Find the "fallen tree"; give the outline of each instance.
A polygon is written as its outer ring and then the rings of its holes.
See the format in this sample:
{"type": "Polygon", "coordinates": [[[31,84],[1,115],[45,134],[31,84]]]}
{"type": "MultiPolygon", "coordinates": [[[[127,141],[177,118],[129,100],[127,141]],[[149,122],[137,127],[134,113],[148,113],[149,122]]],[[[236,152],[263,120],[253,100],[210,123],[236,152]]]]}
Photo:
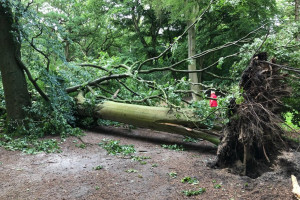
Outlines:
{"type": "Polygon", "coordinates": [[[215,131],[221,130],[220,126],[209,127],[202,122],[194,116],[193,111],[187,109],[178,111],[165,107],[159,107],[136,105],[106,101],[95,106],[93,106],[87,109],[88,105],[85,105],[85,100],[82,90],[77,97],[78,109],[78,113],[82,116],[86,116],[110,120],[124,123],[140,127],[161,131],[183,135],[206,140],[216,145],[220,143],[219,136],[215,131]]]}
{"type": "Polygon", "coordinates": [[[237,173],[254,177],[261,174],[256,169],[260,168],[264,170],[270,168],[280,151],[287,147],[283,137],[284,132],[280,125],[283,122],[280,116],[282,105],[280,99],[289,95],[291,91],[284,82],[286,75],[281,73],[283,67],[272,62],[268,62],[266,53],[261,53],[253,57],[250,64],[243,74],[240,83],[242,102],[237,103],[236,99],[232,99],[230,103],[228,117],[230,122],[223,128],[221,140],[218,131],[222,130],[221,126],[208,127],[205,123],[197,118],[191,109],[181,109],[162,107],[145,106],[105,101],[87,109],[90,105],[85,104],[84,92],[80,91],[77,97],[78,113],[82,116],[86,116],[110,120],[150,129],[204,139],[218,146],[216,166],[235,168],[237,173]]]}

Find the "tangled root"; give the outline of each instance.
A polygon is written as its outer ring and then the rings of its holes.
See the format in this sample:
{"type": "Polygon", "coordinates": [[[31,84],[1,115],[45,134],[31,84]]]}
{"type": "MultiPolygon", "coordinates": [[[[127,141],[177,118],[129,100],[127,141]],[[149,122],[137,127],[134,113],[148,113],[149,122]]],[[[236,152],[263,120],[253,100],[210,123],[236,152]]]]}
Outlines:
{"type": "Polygon", "coordinates": [[[272,163],[279,153],[281,149],[286,148],[285,141],[281,138],[284,132],[280,126],[282,120],[280,116],[280,112],[282,107],[282,103],[280,99],[290,95],[291,91],[284,82],[286,74],[282,74],[279,68],[273,65],[262,62],[267,60],[267,53],[261,53],[253,56],[249,65],[242,75],[240,83],[240,88],[242,92],[243,102],[237,105],[235,99],[231,100],[229,108],[229,117],[230,121],[223,130],[222,139],[217,152],[217,166],[222,167],[236,167],[238,163],[242,164],[236,172],[241,175],[258,176],[257,169],[262,166],[270,167],[272,163]]]}

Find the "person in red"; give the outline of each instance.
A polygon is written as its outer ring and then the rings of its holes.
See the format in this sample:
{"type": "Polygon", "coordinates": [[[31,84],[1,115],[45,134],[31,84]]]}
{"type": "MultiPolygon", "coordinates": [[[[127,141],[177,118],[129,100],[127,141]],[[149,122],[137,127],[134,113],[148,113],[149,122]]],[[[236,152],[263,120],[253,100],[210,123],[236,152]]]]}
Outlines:
{"type": "MultiPolygon", "coordinates": [[[[212,100],[212,99],[209,101],[210,107],[217,107],[218,106],[217,101],[218,100],[212,100]]],[[[216,99],[217,99],[217,97],[214,91],[211,91],[211,93],[210,97],[216,99]]]]}

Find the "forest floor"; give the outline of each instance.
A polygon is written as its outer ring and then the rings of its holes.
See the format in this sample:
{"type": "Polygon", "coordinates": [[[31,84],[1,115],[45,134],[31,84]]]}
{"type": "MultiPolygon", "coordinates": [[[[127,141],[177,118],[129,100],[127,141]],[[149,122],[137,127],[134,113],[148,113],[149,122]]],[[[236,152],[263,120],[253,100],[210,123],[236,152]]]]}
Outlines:
{"type": "Polygon", "coordinates": [[[103,127],[90,131],[86,131],[86,135],[82,137],[82,141],[74,137],[69,137],[61,144],[62,152],[49,154],[41,153],[34,155],[29,155],[16,151],[10,151],[0,148],[0,191],[0,200],[32,200],[37,199],[54,200],[99,200],[103,199],[122,200],[128,200],[139,199],[143,200],[188,199],[223,200],[260,199],[281,200],[293,199],[290,173],[295,174],[299,181],[300,175],[300,152],[294,152],[284,153],[280,160],[281,165],[274,166],[274,171],[265,173],[261,176],[255,179],[240,176],[229,173],[227,169],[211,169],[206,165],[216,158],[216,147],[205,141],[194,143],[183,141],[184,137],[179,135],[159,132],[146,129],[135,129],[131,130],[124,128],[103,127]],[[120,144],[133,144],[136,151],[135,156],[151,157],[139,162],[127,157],[108,155],[106,150],[98,145],[104,139],[120,140],[120,144]],[[178,151],[162,148],[163,144],[176,144],[183,145],[185,151],[178,151]],[[196,196],[188,197],[182,192],[188,190],[198,190],[205,187],[205,192],[196,196]],[[199,182],[198,184],[181,183],[184,177],[196,178],[199,182]],[[82,142],[86,144],[86,148],[79,148],[82,142]],[[103,166],[103,169],[96,170],[97,166],[103,166]]]}

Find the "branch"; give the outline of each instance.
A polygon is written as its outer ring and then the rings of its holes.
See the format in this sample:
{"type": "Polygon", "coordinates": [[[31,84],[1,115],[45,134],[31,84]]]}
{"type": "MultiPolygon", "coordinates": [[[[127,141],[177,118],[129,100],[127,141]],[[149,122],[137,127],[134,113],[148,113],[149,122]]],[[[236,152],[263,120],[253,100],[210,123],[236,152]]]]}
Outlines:
{"type": "MultiPolygon", "coordinates": [[[[173,65],[167,67],[159,68],[153,68],[149,70],[142,70],[138,72],[141,73],[145,74],[154,72],[163,71],[168,71],[184,73],[195,73],[202,72],[210,68],[219,63],[219,61],[217,61],[212,64],[202,69],[198,70],[177,70],[172,67],[174,67],[177,65],[173,66],[173,65]]],[[[235,53],[224,57],[222,58],[226,59],[230,57],[238,56],[239,53],[241,53],[242,52],[238,52],[238,53],[235,53]]]]}
{"type": "Polygon", "coordinates": [[[32,36],[31,43],[25,36],[25,38],[29,43],[32,48],[41,54],[46,58],[47,62],[47,71],[49,71],[50,64],[50,60],[48,56],[49,55],[47,55],[42,51],[35,46],[34,43],[34,39],[37,38],[42,35],[43,31],[43,26],[40,30],[40,33],[37,35],[33,37],[32,36]]]}
{"type": "Polygon", "coordinates": [[[35,2],[32,0],[30,3],[29,1],[25,9],[24,8],[24,12],[28,12],[27,11],[31,5],[32,4],[35,2]]]}
{"type": "Polygon", "coordinates": [[[140,95],[131,89],[122,82],[119,80],[117,80],[119,83],[129,91],[135,95],[136,96],[140,96],[140,95]]]}
{"type": "Polygon", "coordinates": [[[232,80],[233,82],[234,78],[226,77],[219,76],[213,73],[209,72],[204,72],[216,78],[224,80],[232,80]]]}
{"type": "Polygon", "coordinates": [[[91,64],[80,64],[77,66],[87,67],[91,67],[103,70],[107,72],[108,72],[110,71],[105,68],[97,65],[91,64]]]}
{"type": "Polygon", "coordinates": [[[15,57],[17,62],[20,67],[20,68],[24,70],[28,78],[31,82],[37,91],[42,97],[45,101],[49,102],[50,100],[46,94],[41,90],[43,89],[41,89],[33,78],[30,72],[23,62],[22,63],[21,59],[16,56],[15,57]]]}
{"type": "Polygon", "coordinates": [[[147,103],[147,100],[154,99],[158,98],[164,100],[161,96],[163,95],[161,94],[159,95],[149,96],[139,100],[119,100],[112,98],[108,98],[104,96],[98,96],[97,99],[103,99],[116,102],[123,103],[147,103]]]}
{"type": "Polygon", "coordinates": [[[263,63],[278,67],[283,69],[289,71],[293,72],[298,73],[300,74],[300,69],[295,68],[283,65],[276,64],[268,61],[258,61],[259,63],[263,63]]]}
{"type": "Polygon", "coordinates": [[[211,0],[208,6],[207,7],[201,14],[185,31],[171,44],[159,55],[157,56],[146,60],[139,65],[137,71],[140,71],[143,65],[147,63],[148,62],[157,60],[165,54],[180,40],[188,31],[190,29],[197,23],[201,20],[203,15],[207,12],[211,5],[213,1],[214,0],[211,0]]]}
{"type": "Polygon", "coordinates": [[[114,97],[111,99],[115,99],[117,97],[123,100],[125,100],[123,98],[118,96],[117,93],[113,93],[109,91],[102,87],[99,87],[100,89],[109,94],[113,96],[114,97]]]}
{"type": "Polygon", "coordinates": [[[114,79],[120,79],[129,77],[132,75],[126,74],[116,74],[118,75],[113,75],[105,76],[95,80],[91,81],[88,82],[83,84],[67,88],[66,87],[66,92],[69,93],[71,93],[77,91],[78,89],[88,85],[89,86],[93,86],[98,84],[104,81],[114,79]]]}
{"type": "MultiPolygon", "coordinates": [[[[241,42],[242,42],[252,34],[263,28],[265,25],[265,24],[250,32],[241,38],[235,41],[226,43],[226,44],[210,49],[204,51],[200,53],[182,60],[170,66],[162,68],[156,68],[148,70],[140,70],[139,69],[142,69],[139,67],[137,72],[142,73],[150,73],[156,71],[167,71],[167,70],[176,72],[191,73],[202,72],[215,65],[220,61],[217,61],[207,67],[200,70],[178,70],[172,69],[175,67],[189,60],[199,58],[204,56],[208,54],[225,48],[236,45],[241,42]]],[[[231,57],[236,56],[240,53],[236,53],[225,57],[223,58],[227,58],[231,57]]],[[[139,65],[141,66],[143,63],[139,65]]]]}

